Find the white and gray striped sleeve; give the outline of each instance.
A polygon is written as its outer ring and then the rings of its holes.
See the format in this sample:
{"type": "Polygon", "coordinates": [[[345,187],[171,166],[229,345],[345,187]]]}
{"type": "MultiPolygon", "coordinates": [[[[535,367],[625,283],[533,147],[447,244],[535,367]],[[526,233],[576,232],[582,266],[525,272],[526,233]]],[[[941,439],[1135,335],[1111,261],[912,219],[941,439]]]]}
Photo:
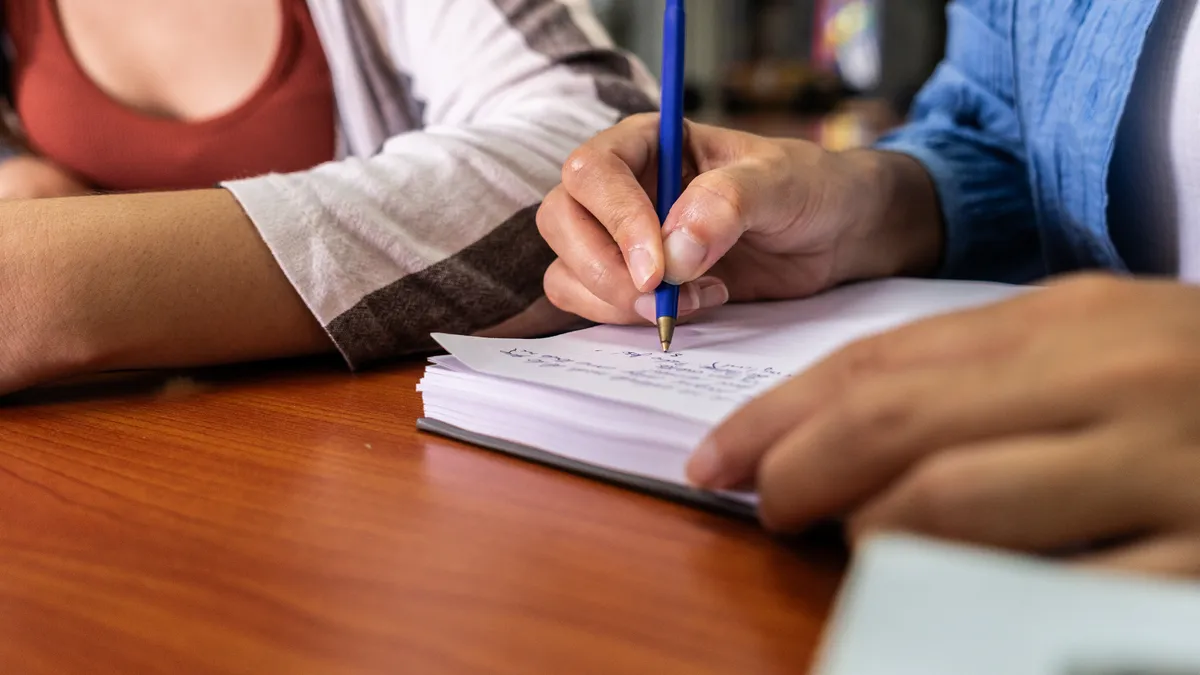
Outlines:
{"type": "Polygon", "coordinates": [[[653,82],[641,65],[611,45],[585,0],[390,0],[380,4],[393,58],[405,74],[406,108],[420,117],[420,129],[391,138],[375,157],[334,162],[300,174],[257,178],[231,186],[288,276],[352,367],[431,348],[430,332],[480,333],[519,323],[519,333],[537,333],[554,327],[529,318],[535,305],[543,305],[542,277],[553,256],[537,232],[534,215],[544,195],[558,183],[565,158],[585,140],[627,115],[655,109],[653,82]]]}

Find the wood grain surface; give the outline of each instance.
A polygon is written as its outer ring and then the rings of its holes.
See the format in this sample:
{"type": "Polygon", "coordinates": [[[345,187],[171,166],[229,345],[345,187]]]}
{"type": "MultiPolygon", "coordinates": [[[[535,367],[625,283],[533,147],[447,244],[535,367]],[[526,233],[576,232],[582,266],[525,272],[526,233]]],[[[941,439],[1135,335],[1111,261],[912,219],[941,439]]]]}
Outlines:
{"type": "Polygon", "coordinates": [[[418,362],[353,377],[326,359],[174,375],[129,374],[73,383],[0,400],[0,672],[24,675],[87,673],[656,673],[803,673],[813,654],[846,561],[839,546],[821,541],[779,543],[755,527],[419,433],[418,362]]]}

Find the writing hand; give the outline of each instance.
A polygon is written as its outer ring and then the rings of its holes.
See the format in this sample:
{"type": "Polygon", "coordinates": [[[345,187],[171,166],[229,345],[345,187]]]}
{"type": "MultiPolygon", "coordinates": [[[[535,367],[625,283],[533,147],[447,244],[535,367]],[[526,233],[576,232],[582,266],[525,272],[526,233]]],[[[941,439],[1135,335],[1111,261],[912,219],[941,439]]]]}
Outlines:
{"type": "Polygon", "coordinates": [[[1099,545],[1084,560],[1104,565],[1160,572],[1200,574],[1200,289],[1173,283],[1123,281],[1089,277],[1069,280],[992,307],[935,318],[854,344],[746,406],[715,431],[688,467],[692,479],[707,487],[733,486],[757,476],[763,522],[776,530],[793,530],[828,517],[847,517],[855,538],[876,530],[893,529],[1033,552],[1053,552],[1099,545]]]}
{"type": "Polygon", "coordinates": [[[803,297],[844,281],[933,267],[940,250],[940,221],[931,184],[921,167],[908,158],[872,152],[833,154],[804,141],[770,139],[699,124],[686,124],[684,191],[661,229],[655,210],[658,124],[656,114],[632,117],[577,149],[563,168],[563,183],[548,196],[537,216],[540,232],[559,257],[544,277],[547,296],[559,308],[605,324],[654,322],[653,290],[665,279],[681,285],[681,317],[728,301],[803,297]]]}

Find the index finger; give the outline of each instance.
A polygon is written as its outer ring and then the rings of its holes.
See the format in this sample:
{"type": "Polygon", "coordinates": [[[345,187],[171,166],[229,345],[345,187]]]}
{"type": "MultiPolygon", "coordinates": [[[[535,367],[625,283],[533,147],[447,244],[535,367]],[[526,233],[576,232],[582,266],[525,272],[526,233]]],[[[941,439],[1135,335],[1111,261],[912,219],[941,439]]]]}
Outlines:
{"type": "Polygon", "coordinates": [[[661,226],[650,195],[640,179],[650,174],[657,160],[657,115],[645,114],[632,117],[601,133],[572,153],[561,172],[563,185],[572,198],[590,212],[613,237],[621,251],[635,286],[644,293],[654,290],[662,280],[664,272],[661,226]]]}
{"type": "Polygon", "coordinates": [[[772,446],[807,420],[813,412],[847,387],[894,372],[955,364],[965,365],[1003,358],[1031,339],[1028,317],[1035,296],[1022,296],[1002,303],[929,318],[853,342],[823,359],[808,369],[745,405],[712,431],[689,462],[688,478],[701,487],[718,489],[740,484],[753,478],[763,457],[772,446]]]}

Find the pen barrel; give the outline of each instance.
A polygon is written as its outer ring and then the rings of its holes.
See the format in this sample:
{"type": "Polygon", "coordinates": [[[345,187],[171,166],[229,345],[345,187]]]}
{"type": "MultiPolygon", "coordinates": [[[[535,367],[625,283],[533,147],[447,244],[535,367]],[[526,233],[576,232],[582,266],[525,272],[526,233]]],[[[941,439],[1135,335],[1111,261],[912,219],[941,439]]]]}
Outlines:
{"type": "Polygon", "coordinates": [[[683,0],[668,0],[664,16],[664,29],[662,75],[662,92],[658,167],[657,212],[661,223],[665,223],[668,214],[682,192],[684,116],[683,112],[686,28],[686,14],[683,0]]]}
{"type": "Polygon", "coordinates": [[[669,317],[674,318],[678,317],[679,287],[663,281],[655,291],[656,317],[669,317]]]}
{"type": "MultiPolygon", "coordinates": [[[[682,192],[684,129],[683,113],[686,29],[686,19],[684,0],[667,0],[664,21],[662,76],[662,93],[658,150],[657,213],[661,224],[665,224],[668,214],[682,192]]],[[[655,291],[657,317],[675,319],[678,315],[679,288],[664,281],[655,291]]]]}

